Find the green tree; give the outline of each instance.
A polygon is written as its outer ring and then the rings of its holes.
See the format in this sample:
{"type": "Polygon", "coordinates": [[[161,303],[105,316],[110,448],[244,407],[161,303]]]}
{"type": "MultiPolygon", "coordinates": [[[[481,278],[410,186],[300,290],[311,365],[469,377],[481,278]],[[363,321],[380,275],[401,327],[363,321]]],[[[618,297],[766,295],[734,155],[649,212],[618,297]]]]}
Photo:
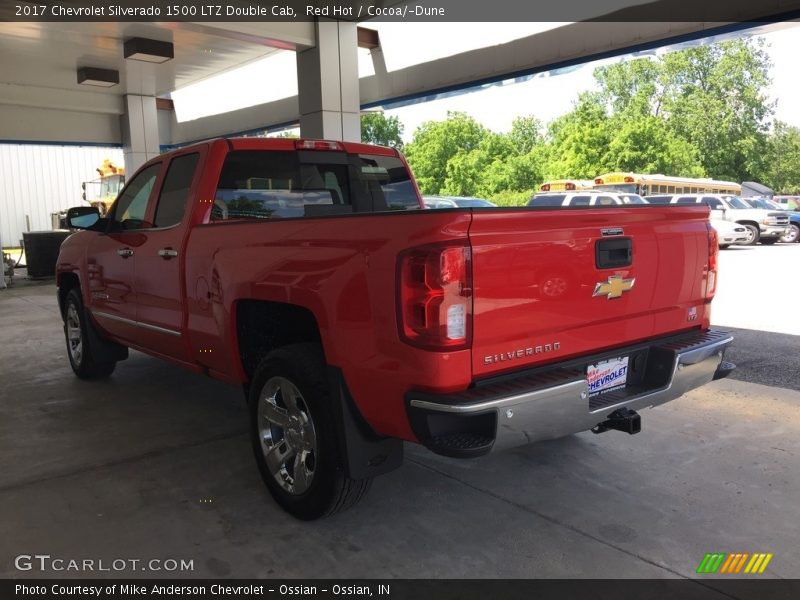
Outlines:
{"type": "Polygon", "coordinates": [[[515,118],[512,122],[512,127],[509,136],[515,147],[516,154],[523,155],[528,154],[543,143],[543,138],[542,133],[543,127],[541,121],[532,115],[515,118]]]}
{"type": "Polygon", "coordinates": [[[448,175],[447,170],[448,163],[459,153],[466,154],[477,148],[481,141],[488,133],[486,129],[471,117],[462,112],[449,112],[446,121],[426,121],[416,129],[410,142],[405,149],[406,156],[413,170],[421,191],[425,194],[440,194],[448,175]]]}
{"type": "Polygon", "coordinates": [[[768,147],[769,163],[765,173],[764,182],[777,192],[785,194],[800,194],[800,128],[790,126],[780,121],[775,121],[772,133],[770,134],[768,147]]]}
{"type": "Polygon", "coordinates": [[[676,133],[697,146],[704,168],[712,177],[739,181],[759,179],[765,169],[765,150],[769,118],[773,111],[773,105],[768,102],[764,91],[769,82],[768,72],[770,63],[761,41],[739,40],[695,48],[665,56],[665,62],[680,74],[680,93],[669,98],[670,121],[676,133]]]}
{"type": "Polygon", "coordinates": [[[403,146],[402,135],[404,128],[398,117],[394,116],[390,117],[385,116],[382,112],[366,112],[361,115],[361,142],[393,147],[402,150],[403,146]]]}
{"type": "Polygon", "coordinates": [[[689,142],[676,136],[670,128],[664,126],[663,120],[651,115],[634,117],[618,116],[612,120],[613,135],[601,162],[609,166],[609,170],[615,170],[645,173],[657,173],[693,177],[703,177],[705,173],[700,161],[696,148],[689,142]]]}
{"type": "Polygon", "coordinates": [[[471,195],[490,198],[507,191],[525,191],[533,189],[541,180],[542,145],[541,126],[539,121],[533,117],[521,117],[514,120],[511,131],[507,134],[496,133],[487,131],[476,148],[468,152],[459,152],[448,161],[446,169],[446,178],[440,193],[452,195],[471,195]]]}
{"type": "Polygon", "coordinates": [[[548,129],[549,142],[544,153],[543,179],[556,179],[569,177],[588,179],[610,169],[604,160],[604,156],[613,136],[610,120],[601,97],[597,94],[587,92],[580,95],[572,111],[552,121],[548,129]]]}

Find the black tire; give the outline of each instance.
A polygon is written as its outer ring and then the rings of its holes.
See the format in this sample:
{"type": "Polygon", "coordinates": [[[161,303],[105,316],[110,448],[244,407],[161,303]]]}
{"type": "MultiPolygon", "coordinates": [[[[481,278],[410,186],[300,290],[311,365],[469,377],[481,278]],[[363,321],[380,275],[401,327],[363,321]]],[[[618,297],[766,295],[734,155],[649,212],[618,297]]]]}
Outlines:
{"type": "Polygon", "coordinates": [[[362,499],[371,485],[372,479],[353,480],[345,474],[342,446],[335,425],[335,416],[329,393],[329,387],[322,350],[318,344],[294,344],[271,352],[258,365],[249,388],[248,400],[250,411],[252,445],[260,474],[275,501],[290,514],[301,520],[316,520],[350,508],[362,499]],[[284,419],[289,423],[285,428],[275,423],[284,419]],[[272,469],[268,464],[267,454],[271,455],[272,469]]]}
{"type": "Polygon", "coordinates": [[[790,229],[789,233],[781,237],[779,241],[786,243],[791,243],[800,242],[800,224],[794,223],[790,223],[790,229]]]}
{"type": "Polygon", "coordinates": [[[720,244],[719,247],[720,250],[728,249],[730,246],[730,244],[720,244]]]}
{"type": "Polygon", "coordinates": [[[116,368],[116,361],[100,358],[92,347],[89,340],[98,337],[93,325],[88,318],[84,309],[80,292],[77,288],[73,288],[67,294],[64,306],[64,329],[68,358],[73,371],[80,379],[100,379],[110,376],[116,368]]]}
{"type": "Polygon", "coordinates": [[[740,224],[747,229],[750,234],[750,238],[746,241],[740,242],[741,245],[750,246],[756,245],[759,241],[760,237],[760,230],[758,226],[752,224],[746,223],[740,224]]]}
{"type": "Polygon", "coordinates": [[[778,242],[780,240],[777,238],[762,238],[759,242],[763,245],[772,245],[778,242]]]}

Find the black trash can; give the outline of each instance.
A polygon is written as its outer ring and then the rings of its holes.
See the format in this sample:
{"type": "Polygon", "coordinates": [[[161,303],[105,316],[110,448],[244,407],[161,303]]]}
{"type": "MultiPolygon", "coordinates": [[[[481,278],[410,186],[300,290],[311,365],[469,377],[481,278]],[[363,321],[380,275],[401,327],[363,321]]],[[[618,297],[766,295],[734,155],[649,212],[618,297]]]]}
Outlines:
{"type": "Polygon", "coordinates": [[[42,278],[53,277],[61,244],[72,232],[65,230],[23,232],[23,238],[28,276],[30,278],[42,278]]]}

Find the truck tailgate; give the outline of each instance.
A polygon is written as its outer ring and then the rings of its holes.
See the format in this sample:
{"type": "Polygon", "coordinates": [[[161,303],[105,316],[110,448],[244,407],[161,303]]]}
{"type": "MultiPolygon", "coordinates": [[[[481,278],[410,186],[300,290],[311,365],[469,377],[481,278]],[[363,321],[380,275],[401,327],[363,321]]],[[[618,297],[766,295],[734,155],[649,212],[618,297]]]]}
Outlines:
{"type": "Polygon", "coordinates": [[[475,211],[469,233],[472,249],[473,293],[473,378],[480,378],[611,348],[657,336],[709,325],[705,297],[705,271],[709,259],[708,210],[704,207],[662,207],[644,206],[594,209],[523,209],[475,211]]]}

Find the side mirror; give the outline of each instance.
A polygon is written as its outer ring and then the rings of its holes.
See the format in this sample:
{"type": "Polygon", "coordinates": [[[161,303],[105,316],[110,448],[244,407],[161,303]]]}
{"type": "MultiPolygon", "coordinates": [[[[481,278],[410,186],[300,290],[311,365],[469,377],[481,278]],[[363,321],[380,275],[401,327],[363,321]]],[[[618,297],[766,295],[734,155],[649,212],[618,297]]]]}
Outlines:
{"type": "Polygon", "coordinates": [[[98,209],[92,206],[80,206],[68,209],[66,219],[69,227],[75,229],[82,229],[86,230],[91,229],[100,221],[100,217],[98,209]]]}

